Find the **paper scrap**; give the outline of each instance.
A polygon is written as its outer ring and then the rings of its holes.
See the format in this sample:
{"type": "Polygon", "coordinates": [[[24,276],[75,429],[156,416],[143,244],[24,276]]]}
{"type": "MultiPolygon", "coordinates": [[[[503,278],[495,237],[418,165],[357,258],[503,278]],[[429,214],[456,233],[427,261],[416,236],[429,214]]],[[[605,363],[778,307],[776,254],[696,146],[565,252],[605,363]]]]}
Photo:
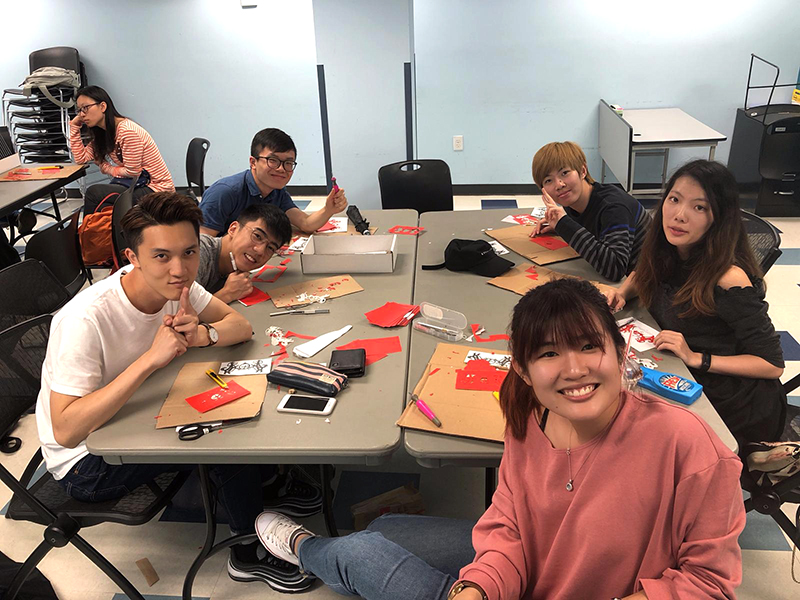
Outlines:
{"type": "Polygon", "coordinates": [[[472,324],[471,328],[473,332],[474,340],[474,341],[483,343],[484,342],[492,342],[497,341],[508,340],[509,336],[505,334],[498,334],[490,335],[486,337],[479,337],[486,330],[478,324],[472,324]]]}
{"type": "Polygon", "coordinates": [[[630,346],[640,353],[655,348],[654,339],[659,333],[659,331],[634,318],[628,318],[618,322],[621,332],[626,339],[631,335],[630,346]]]}
{"type": "Polygon", "coordinates": [[[135,563],[143,575],[148,586],[151,587],[160,580],[160,579],[148,558],[143,558],[135,561],[135,563]]]}
{"type": "Polygon", "coordinates": [[[226,389],[218,386],[199,394],[186,398],[186,402],[195,409],[202,413],[218,407],[250,394],[250,392],[234,381],[226,381],[228,388],[226,389]]]}
{"type": "Polygon", "coordinates": [[[221,363],[217,373],[220,375],[239,375],[266,374],[270,372],[272,362],[270,358],[259,359],[232,361],[221,363]]]}
{"type": "Polygon", "coordinates": [[[256,274],[252,281],[254,282],[273,283],[286,271],[287,267],[280,265],[275,266],[267,264],[263,266],[261,270],[256,274]],[[265,273],[272,270],[276,270],[269,276],[265,273]]]}
{"type": "Polygon", "coordinates": [[[418,235],[424,232],[425,228],[423,227],[408,226],[396,225],[389,229],[387,233],[406,235],[418,235]]]}
{"type": "Polygon", "coordinates": [[[546,207],[537,207],[533,208],[530,214],[536,219],[541,219],[545,218],[546,214],[546,207]]]}
{"type": "Polygon", "coordinates": [[[493,367],[487,360],[469,360],[464,368],[456,370],[456,381],[455,388],[461,390],[495,391],[500,389],[507,372],[493,367]]]}
{"type": "Polygon", "coordinates": [[[288,247],[289,250],[298,252],[302,252],[310,239],[307,237],[300,237],[288,247]]]}
{"type": "Polygon", "coordinates": [[[346,233],[347,229],[348,217],[334,217],[329,219],[327,223],[318,229],[316,233],[346,233]]]}
{"type": "Polygon", "coordinates": [[[239,299],[238,302],[248,307],[265,301],[270,299],[270,295],[255,287],[254,286],[251,293],[244,297],[239,299]]]}
{"type": "Polygon", "coordinates": [[[508,370],[511,364],[511,355],[488,351],[490,352],[478,351],[470,351],[465,358],[464,362],[467,363],[471,361],[480,360],[487,362],[494,367],[508,370]]]}
{"type": "Polygon", "coordinates": [[[507,249],[495,240],[488,242],[492,247],[497,255],[501,255],[508,254],[509,250],[507,249]]]}
{"type": "Polygon", "coordinates": [[[501,222],[505,222],[515,224],[529,226],[536,225],[537,220],[526,214],[521,214],[519,215],[509,215],[502,219],[501,218],[501,222]]]}
{"type": "Polygon", "coordinates": [[[338,330],[332,331],[322,335],[310,341],[293,348],[293,353],[300,358],[310,358],[352,329],[352,325],[348,325],[338,330]]]}

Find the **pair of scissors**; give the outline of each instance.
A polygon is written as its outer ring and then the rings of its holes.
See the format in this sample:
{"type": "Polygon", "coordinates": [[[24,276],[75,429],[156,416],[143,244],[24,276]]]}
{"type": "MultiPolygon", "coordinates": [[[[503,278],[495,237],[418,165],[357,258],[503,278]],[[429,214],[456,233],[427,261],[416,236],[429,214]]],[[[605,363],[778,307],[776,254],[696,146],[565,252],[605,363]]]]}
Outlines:
{"type": "Polygon", "coordinates": [[[196,440],[208,433],[228,427],[237,425],[252,420],[249,418],[233,419],[226,421],[193,424],[176,427],[176,431],[178,434],[178,439],[182,441],[191,441],[196,440]]]}

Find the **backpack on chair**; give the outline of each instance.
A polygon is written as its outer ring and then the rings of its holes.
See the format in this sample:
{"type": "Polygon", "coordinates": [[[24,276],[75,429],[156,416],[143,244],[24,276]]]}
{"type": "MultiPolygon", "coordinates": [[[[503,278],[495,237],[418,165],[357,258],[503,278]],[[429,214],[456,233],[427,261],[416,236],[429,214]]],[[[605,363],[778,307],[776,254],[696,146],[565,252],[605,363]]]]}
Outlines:
{"type": "Polygon", "coordinates": [[[75,103],[75,99],[70,99],[67,103],[56,99],[48,89],[48,87],[73,87],[73,92],[70,96],[80,87],[80,79],[78,74],[73,70],[60,67],[50,66],[45,66],[37,69],[30,74],[21,85],[23,89],[23,94],[28,97],[32,94],[33,88],[37,88],[46,97],[52,102],[58,106],[64,108],[71,108],[75,103]]]}

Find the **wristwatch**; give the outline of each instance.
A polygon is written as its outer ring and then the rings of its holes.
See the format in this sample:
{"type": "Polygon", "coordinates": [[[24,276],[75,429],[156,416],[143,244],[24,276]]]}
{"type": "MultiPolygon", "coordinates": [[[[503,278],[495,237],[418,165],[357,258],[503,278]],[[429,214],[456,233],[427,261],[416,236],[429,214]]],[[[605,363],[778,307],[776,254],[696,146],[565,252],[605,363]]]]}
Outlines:
{"type": "Polygon", "coordinates": [[[204,327],[207,329],[209,337],[209,344],[206,346],[213,346],[218,342],[219,336],[217,331],[210,323],[200,322],[199,325],[204,327]]]}
{"type": "Polygon", "coordinates": [[[487,595],[481,587],[474,583],[466,581],[459,581],[452,587],[447,597],[447,600],[452,600],[462,591],[467,588],[474,588],[480,592],[483,600],[488,600],[487,595]]]}
{"type": "Polygon", "coordinates": [[[703,352],[702,355],[702,361],[700,366],[698,370],[701,373],[706,373],[710,369],[712,356],[709,352],[703,352]]]}

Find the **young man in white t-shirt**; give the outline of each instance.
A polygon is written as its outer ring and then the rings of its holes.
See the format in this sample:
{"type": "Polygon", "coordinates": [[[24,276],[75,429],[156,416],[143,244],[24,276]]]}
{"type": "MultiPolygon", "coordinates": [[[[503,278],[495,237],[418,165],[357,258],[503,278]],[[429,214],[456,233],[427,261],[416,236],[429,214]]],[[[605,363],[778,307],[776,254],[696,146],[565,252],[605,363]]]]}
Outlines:
{"type": "MultiPolygon", "coordinates": [[[[89,454],[84,442],[89,434],[111,419],[145,381],[147,377],[193,347],[225,346],[247,341],[254,335],[249,321],[194,282],[199,261],[198,234],[203,214],[191,198],[171,192],[159,192],[144,197],[122,220],[123,231],[131,247],[125,253],[131,264],[77,295],[53,317],[35,416],[47,468],[71,496],[82,501],[103,501],[122,496],[161,473],[194,468],[190,465],[109,465],[100,457],[89,454]]],[[[261,476],[256,465],[221,465],[211,471],[219,487],[219,501],[225,506],[233,533],[254,533],[254,520],[262,508],[261,476]]],[[[255,544],[233,547],[228,567],[230,577],[245,581],[260,580],[281,591],[300,591],[312,582],[294,566],[269,556],[259,561],[255,544]]]]}

